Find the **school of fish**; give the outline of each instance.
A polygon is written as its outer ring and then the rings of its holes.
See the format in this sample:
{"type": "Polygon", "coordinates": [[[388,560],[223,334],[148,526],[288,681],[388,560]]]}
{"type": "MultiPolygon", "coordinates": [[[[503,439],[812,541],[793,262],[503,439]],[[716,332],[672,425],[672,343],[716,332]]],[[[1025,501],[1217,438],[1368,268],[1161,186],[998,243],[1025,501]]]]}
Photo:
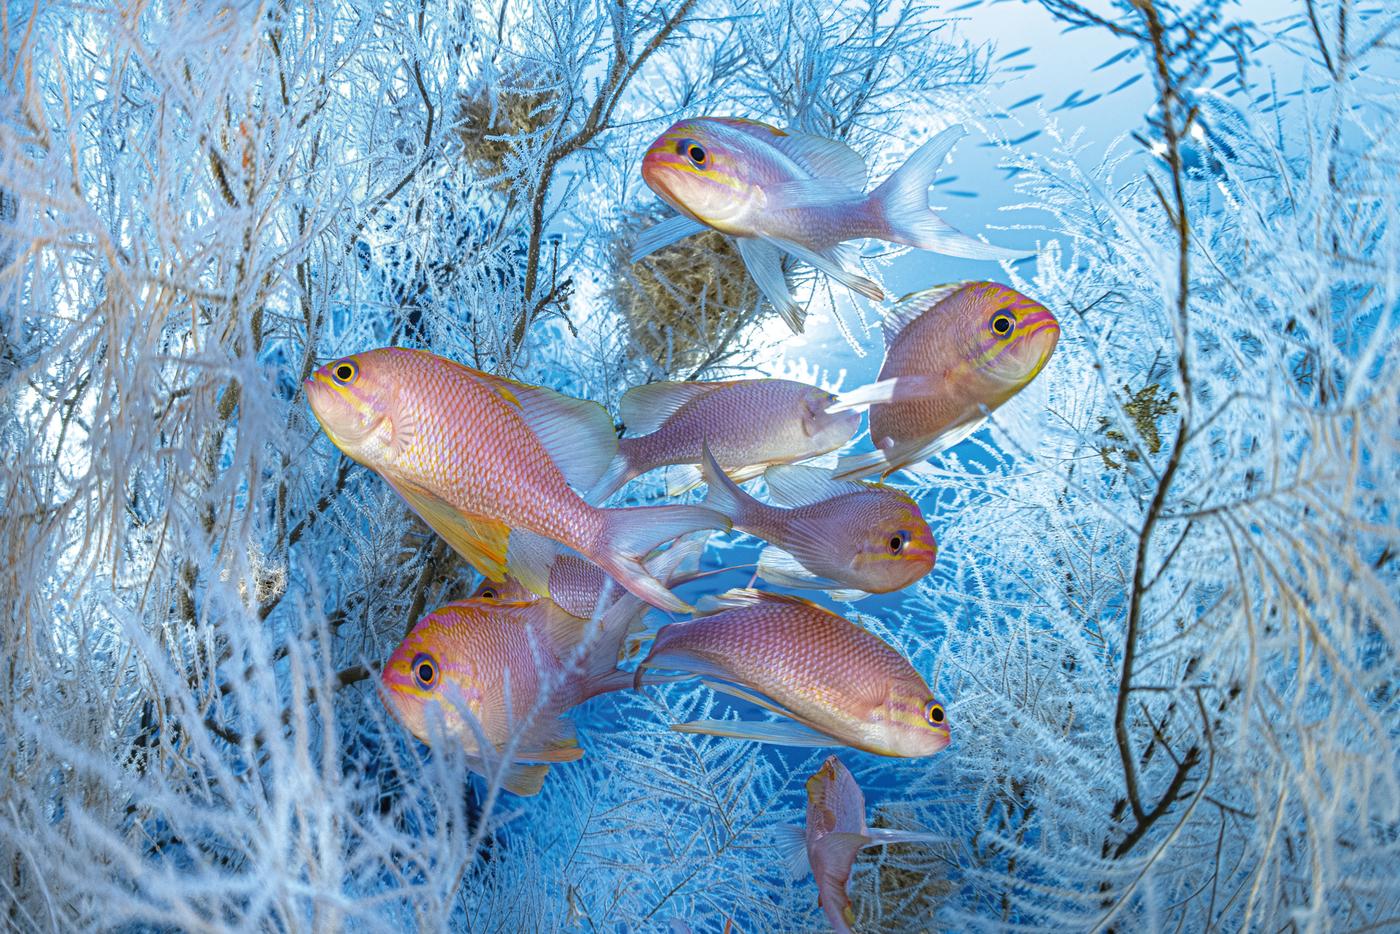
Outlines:
{"type": "MultiPolygon", "coordinates": [[[[767,719],[713,719],[671,724],[670,730],[793,746],[839,747],[885,757],[930,757],[952,744],[949,710],[903,651],[841,615],[798,596],[741,588],[702,597],[695,611],[673,588],[706,578],[700,559],[715,532],[740,532],[765,542],[753,579],[848,601],[907,588],[932,572],[938,543],[917,502],[901,489],[861,478],[915,469],[962,440],[1039,374],[1053,354],[1061,329],[1051,310],[1003,284],[978,280],[930,288],[902,299],[882,320],[885,354],[876,382],[839,395],[790,379],[647,383],[625,392],[615,419],[595,403],[460,364],[425,350],[386,347],[349,354],[317,368],[303,386],[313,415],[336,448],[383,479],[483,579],[474,593],[423,615],[382,666],[379,693],[394,716],[421,742],[456,746],[470,769],[516,795],[538,794],[550,768],[585,755],[568,711],[601,694],[690,679],[765,711],[767,719]],[[633,478],[668,468],[668,496],[705,484],[700,505],[607,506],[608,500],[633,478]],[[871,450],[851,452],[866,408],[871,450]],[[689,617],[647,629],[652,608],[689,617]],[[761,477],[770,504],[740,486],[761,477]]],[[[934,136],[869,193],[865,160],[843,143],[733,117],[695,117],[675,123],[647,149],[640,172],[647,185],[679,214],[640,234],[633,262],[707,228],[732,238],[759,291],[797,333],[805,313],[790,293],[779,262],[784,252],[874,301],[885,297],[881,285],[856,270],[851,240],[877,239],[965,258],[1007,260],[1026,255],[962,235],[928,207],[928,188],[962,130],[954,126],[934,136]]],[[[832,755],[807,782],[806,828],[782,828],[795,874],[813,873],[822,910],[835,931],[850,932],[855,917],[846,886],[859,849],[891,842],[938,843],[927,834],[867,827],[863,793],[844,764],[832,755]]]]}

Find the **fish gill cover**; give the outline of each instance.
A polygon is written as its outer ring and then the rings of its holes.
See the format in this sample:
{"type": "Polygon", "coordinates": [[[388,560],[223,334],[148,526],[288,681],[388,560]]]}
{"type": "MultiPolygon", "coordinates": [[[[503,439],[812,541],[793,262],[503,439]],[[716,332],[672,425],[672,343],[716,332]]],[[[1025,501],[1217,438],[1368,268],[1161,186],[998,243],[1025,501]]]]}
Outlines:
{"type": "MultiPolygon", "coordinates": [[[[646,148],[681,118],[743,117],[850,146],[876,185],[947,126],[969,128],[929,191],[931,205],[962,231],[1036,256],[1013,263],[964,262],[871,240],[841,261],[894,296],[968,278],[1001,281],[1053,312],[1063,333],[1045,370],[959,443],[889,480],[916,499],[939,544],[933,573],[902,591],[834,608],[904,656],[945,706],[953,742],[930,759],[839,751],[864,793],[868,827],[919,836],[859,855],[848,885],[855,930],[1381,929],[1400,919],[1399,675],[1400,175],[1396,170],[1399,14],[1379,1],[1279,0],[1263,4],[977,0],[968,3],[642,0],[398,6],[329,0],[310,4],[8,4],[0,13],[0,614],[0,914],[7,930],[824,930],[815,882],[787,870],[782,827],[803,824],[807,782],[830,752],[670,730],[676,724],[771,717],[693,680],[611,692],[573,711],[582,758],[554,765],[536,797],[505,793],[500,759],[475,779],[459,743],[415,741],[380,698],[379,669],[420,618],[477,587],[472,570],[387,484],[324,439],[301,387],[322,364],[384,345],[412,347],[607,406],[645,381],[800,374],[833,390],[875,375],[887,305],[860,297],[797,256],[783,278],[809,316],[796,338],[745,275],[735,238],[694,235],[629,265],[641,229],[668,214],[639,173],[646,148]]],[[[689,602],[750,582],[760,543],[719,535],[680,594],[689,602]]],[[[668,500],[660,471],[619,493],[621,507],[668,500]]],[[[624,669],[646,654],[641,631],[626,641],[624,669]]]]}

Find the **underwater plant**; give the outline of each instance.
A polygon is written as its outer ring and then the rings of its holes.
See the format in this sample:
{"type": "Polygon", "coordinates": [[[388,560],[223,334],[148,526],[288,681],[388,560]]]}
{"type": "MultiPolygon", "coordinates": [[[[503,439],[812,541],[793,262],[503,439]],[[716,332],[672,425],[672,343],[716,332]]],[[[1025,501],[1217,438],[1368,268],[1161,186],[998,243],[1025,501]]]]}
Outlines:
{"type": "MultiPolygon", "coordinates": [[[[0,13],[0,605],[0,919],[12,930],[496,930],[824,930],[813,881],[791,879],[779,854],[780,826],[801,822],[805,783],[828,754],[670,729],[767,716],[692,681],[609,692],[568,713],[588,755],[556,766],[533,799],[503,789],[520,733],[481,763],[452,741],[423,745],[395,721],[378,690],[383,665],[417,622],[478,585],[468,566],[381,480],[324,439],[301,387],[324,364],[377,347],[411,347],[608,407],[646,380],[727,378],[769,362],[757,293],[729,260],[659,253],[628,269],[617,260],[658,207],[637,169],[648,143],[681,117],[729,112],[848,143],[880,179],[949,121],[982,127],[1000,146],[964,147],[957,164],[1001,160],[1041,246],[1034,262],[982,271],[1054,312],[1060,344],[1034,382],[963,442],[888,480],[915,500],[939,540],[936,566],[903,592],[866,598],[853,621],[912,665],[958,725],[950,745],[925,759],[840,753],[864,793],[870,826],[935,834],[857,857],[848,887],[855,930],[1382,929],[1400,917],[1397,679],[1400,434],[1400,207],[1394,66],[1400,15],[1365,0],[1280,0],[1271,19],[1222,0],[932,4],[899,0],[641,0],[387,7],[330,0],[311,4],[9,4],[0,13]],[[994,111],[983,83],[1007,81],[1031,53],[983,47],[958,30],[1014,15],[1035,19],[1037,54],[1064,60],[1059,43],[1092,36],[1097,60],[1069,63],[1143,97],[1131,120],[1089,133],[1077,123],[1088,89],[994,111]]],[[[747,583],[758,549],[742,540],[713,542],[685,600],[747,583]]],[[[962,276],[888,253],[860,260],[924,288],[962,276]]],[[[878,355],[855,307],[836,294],[831,326],[878,355]]],[[[851,359],[813,357],[810,380],[834,391],[851,359]]],[[[657,504],[664,488],[642,477],[619,505],[657,504]]],[[[826,302],[800,275],[790,283],[805,305],[826,302]]]]}

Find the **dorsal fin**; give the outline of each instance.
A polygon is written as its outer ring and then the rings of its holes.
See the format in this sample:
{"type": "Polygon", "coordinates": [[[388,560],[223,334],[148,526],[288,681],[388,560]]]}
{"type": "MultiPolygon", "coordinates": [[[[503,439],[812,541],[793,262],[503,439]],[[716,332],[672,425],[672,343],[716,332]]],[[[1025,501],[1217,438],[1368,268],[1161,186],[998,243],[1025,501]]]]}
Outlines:
{"type": "Polygon", "coordinates": [[[518,407],[523,419],[563,474],[567,482],[577,490],[585,493],[592,489],[617,454],[616,434],[612,420],[606,410],[596,402],[567,396],[547,388],[523,383],[503,376],[481,373],[480,377],[506,401],[518,407]]]}
{"type": "Polygon", "coordinates": [[[728,383],[724,382],[653,382],[630,388],[622,397],[619,403],[619,414],[629,436],[646,435],[658,430],[666,420],[686,404],[728,383]]]}
{"type": "Polygon", "coordinates": [[[634,621],[640,619],[649,607],[616,584],[613,591],[619,595],[597,621],[571,615],[551,601],[540,601],[543,629],[547,633],[551,648],[562,662],[577,664],[584,680],[590,686],[599,687],[614,673],[623,643],[634,621]],[[585,655],[577,660],[572,657],[579,647],[586,643],[585,655]]]}
{"type": "Polygon", "coordinates": [[[914,320],[952,295],[973,283],[965,281],[935,286],[904,296],[894,308],[885,315],[882,324],[885,346],[889,348],[906,327],[914,320]]]}
{"type": "Polygon", "coordinates": [[[710,116],[702,119],[733,128],[756,138],[769,142],[786,135],[785,131],[764,122],[741,117],[719,116],[710,116]]]}
{"type": "Polygon", "coordinates": [[[789,132],[784,136],[774,137],[771,141],[774,146],[817,178],[834,181],[858,194],[864,191],[868,178],[865,160],[845,143],[811,134],[789,132]]]}
{"type": "Polygon", "coordinates": [[[869,487],[861,483],[834,479],[831,471],[822,468],[804,465],[780,465],[767,468],[765,478],[769,492],[774,501],[789,508],[817,503],[834,497],[867,491],[869,487]]]}

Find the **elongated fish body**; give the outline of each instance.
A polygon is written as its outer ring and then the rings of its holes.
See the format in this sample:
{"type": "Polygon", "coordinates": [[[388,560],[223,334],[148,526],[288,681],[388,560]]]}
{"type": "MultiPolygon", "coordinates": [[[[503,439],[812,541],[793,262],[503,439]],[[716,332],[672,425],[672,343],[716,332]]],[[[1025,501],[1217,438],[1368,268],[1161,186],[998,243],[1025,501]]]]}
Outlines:
{"type": "MultiPolygon", "coordinates": [[[[656,382],[629,389],[620,402],[620,416],[630,435],[618,442],[618,454],[589,498],[598,503],[631,479],[665,465],[700,465],[706,443],[723,470],[741,481],[761,474],[768,466],[804,460],[836,450],[851,440],[859,426],[860,416],[852,411],[827,413],[838,397],[817,387],[784,379],[754,379],[719,382],[656,382]]],[[[680,492],[699,481],[698,469],[673,486],[672,493],[680,492]]]]}
{"type": "Polygon", "coordinates": [[[769,542],[758,562],[759,575],[770,582],[788,586],[829,590],[840,599],[857,599],[871,593],[885,593],[901,589],[929,573],[937,557],[935,539],[917,504],[905,493],[885,486],[833,480],[829,470],[799,465],[772,467],[766,473],[770,495],[783,506],[771,506],[750,496],[721,472],[712,457],[704,463],[704,476],[709,488],[705,504],[730,518],[733,527],[769,542]]]}
{"type": "Polygon", "coordinates": [[[380,677],[385,702],[404,726],[425,743],[434,739],[429,720],[433,706],[442,717],[443,735],[461,744],[473,769],[485,773],[485,758],[500,751],[517,732],[521,733],[514,763],[507,771],[505,787],[519,794],[536,794],[550,764],[582,757],[571,722],[559,718],[562,713],[597,694],[632,686],[633,675],[616,671],[616,660],[631,619],[645,605],[628,595],[616,603],[596,624],[571,616],[547,600],[515,603],[471,599],[445,605],[422,618],[386,663],[380,677]],[[485,755],[466,714],[470,713],[493,750],[485,755]],[[543,697],[543,706],[531,720],[529,716],[543,697]]]}
{"type": "Polygon", "coordinates": [[[878,283],[849,269],[850,251],[842,246],[847,241],[872,238],[974,259],[1014,259],[1028,254],[985,244],[953,229],[929,208],[928,190],[949,151],[964,132],[952,126],[919,148],[901,168],[868,194],[865,160],[843,143],[739,118],[701,117],[678,121],[653,143],[643,159],[642,174],[648,185],[680,214],[642,233],[633,260],[708,227],[733,237],[754,282],[795,331],[802,331],[804,312],[788,290],[781,268],[781,253],[789,254],[876,301],[884,296],[878,283]]]}
{"type": "Polygon", "coordinates": [[[947,746],[951,736],[945,713],[926,683],[903,656],[882,640],[846,619],[800,598],[737,589],[717,598],[718,612],[662,627],[637,672],[638,681],[647,669],[667,669],[724,681],[739,687],[712,686],[756,703],[790,720],[786,723],[744,723],[732,721],[701,721],[677,725],[672,729],[795,745],[844,745],[885,756],[916,757],[932,755],[947,746]]]}
{"type": "Polygon", "coordinates": [[[866,823],[864,794],[845,765],[834,754],[806,781],[807,803],[805,827],[785,827],[783,844],[788,848],[789,867],[795,877],[802,877],[809,868],[818,886],[819,903],[829,922],[839,934],[850,934],[855,919],[847,889],[852,867],[860,849],[890,843],[943,843],[942,839],[930,834],[880,828],[872,829],[866,823]]]}
{"type": "Polygon", "coordinates": [[[644,570],[642,559],[661,544],[699,529],[727,527],[723,517],[696,507],[670,506],[620,510],[597,509],[584,501],[573,488],[589,489],[617,454],[611,420],[599,405],[478,371],[424,351],[390,347],[349,356],[320,367],[306,383],[307,398],[322,427],[342,452],[384,477],[431,527],[487,577],[500,582],[508,570],[533,592],[548,595],[548,569],[559,543],[581,553],[642,599],[663,608],[682,612],[687,606],[644,570]]]}
{"type": "Polygon", "coordinates": [[[842,458],[836,474],[848,480],[878,472],[885,475],[921,461],[969,436],[985,419],[986,414],[1004,403],[1031,382],[1051,357],[1059,337],[1059,322],[1047,308],[1013,289],[991,282],[981,281],[942,286],[913,294],[902,301],[884,321],[886,352],[876,385],[894,385],[892,401],[871,405],[869,416],[870,437],[877,451],[842,458]]]}

